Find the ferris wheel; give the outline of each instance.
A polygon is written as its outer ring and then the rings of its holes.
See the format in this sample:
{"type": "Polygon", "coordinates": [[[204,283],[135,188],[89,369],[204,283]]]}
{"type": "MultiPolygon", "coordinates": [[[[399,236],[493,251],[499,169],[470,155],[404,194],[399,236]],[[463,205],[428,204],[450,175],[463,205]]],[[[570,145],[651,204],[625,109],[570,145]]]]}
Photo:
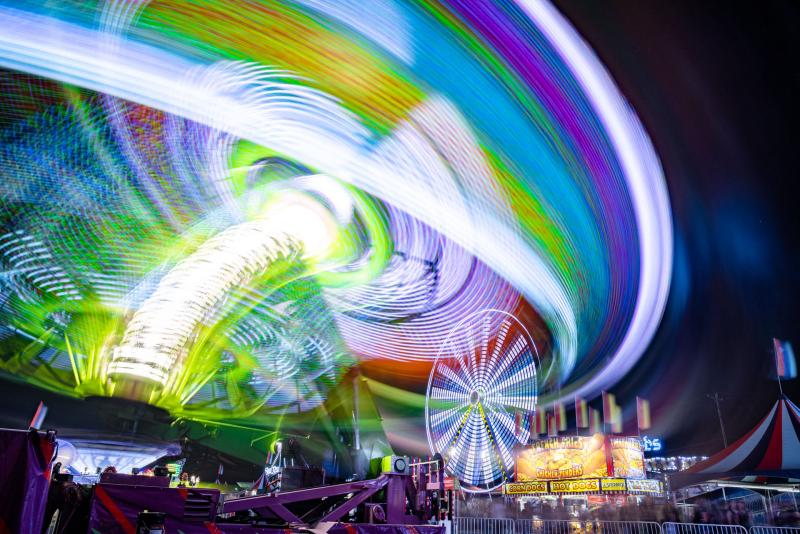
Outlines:
{"type": "Polygon", "coordinates": [[[429,446],[432,452],[444,456],[447,473],[459,479],[465,491],[484,492],[494,490],[513,474],[514,460],[513,449],[517,444],[527,444],[531,430],[531,418],[537,402],[537,381],[538,351],[527,330],[517,318],[506,312],[490,309],[470,314],[452,330],[441,346],[430,375],[426,396],[426,429],[429,446]]]}

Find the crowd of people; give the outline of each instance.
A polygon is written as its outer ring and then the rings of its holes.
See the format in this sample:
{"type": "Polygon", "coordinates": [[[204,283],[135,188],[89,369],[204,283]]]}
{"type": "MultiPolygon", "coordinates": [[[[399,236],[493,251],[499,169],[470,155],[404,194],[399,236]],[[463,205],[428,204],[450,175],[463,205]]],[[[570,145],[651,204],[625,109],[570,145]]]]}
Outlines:
{"type": "Polygon", "coordinates": [[[749,511],[747,511],[744,501],[740,499],[729,501],[712,501],[705,499],[700,499],[693,506],[691,521],[692,523],[707,524],[717,524],[738,525],[748,528],[752,525],[752,517],[749,511]]]}
{"type": "Polygon", "coordinates": [[[753,515],[747,511],[744,501],[740,499],[727,501],[700,499],[694,503],[691,522],[703,524],[722,524],[739,525],[748,528],[755,523],[760,524],[767,524],[777,526],[800,526],[800,514],[796,507],[774,509],[770,512],[765,511],[758,516],[758,521],[754,521],[753,515]]]}
{"type": "Polygon", "coordinates": [[[543,520],[568,520],[577,519],[583,521],[602,521],[606,522],[627,521],[670,522],[681,522],[682,516],[678,508],[670,502],[658,504],[648,498],[641,503],[620,505],[610,503],[599,506],[590,507],[586,506],[565,506],[559,503],[554,506],[546,505],[541,506],[538,515],[543,520]]]}

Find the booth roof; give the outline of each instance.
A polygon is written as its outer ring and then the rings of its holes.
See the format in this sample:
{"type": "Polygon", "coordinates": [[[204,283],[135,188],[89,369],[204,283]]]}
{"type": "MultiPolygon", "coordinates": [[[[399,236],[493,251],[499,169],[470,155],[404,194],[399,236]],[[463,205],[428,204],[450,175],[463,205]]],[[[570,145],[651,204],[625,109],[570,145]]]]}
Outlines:
{"type": "Polygon", "coordinates": [[[733,444],[706,460],[696,464],[687,470],[670,476],[673,489],[687,485],[712,479],[725,478],[737,478],[755,476],[793,478],[800,477],[800,409],[783,394],[758,424],[733,444]]]}

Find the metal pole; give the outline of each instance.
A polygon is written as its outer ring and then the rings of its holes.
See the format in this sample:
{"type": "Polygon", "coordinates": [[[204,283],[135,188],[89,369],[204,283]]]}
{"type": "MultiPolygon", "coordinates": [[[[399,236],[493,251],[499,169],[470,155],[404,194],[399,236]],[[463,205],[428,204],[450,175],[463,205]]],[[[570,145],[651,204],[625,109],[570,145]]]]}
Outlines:
{"type": "Polygon", "coordinates": [[[353,378],[353,419],[354,441],[354,447],[357,451],[361,449],[360,442],[360,432],[359,393],[359,384],[360,374],[357,372],[353,378]]]}
{"type": "Polygon", "coordinates": [[[770,521],[774,520],[774,516],[772,498],[771,493],[769,489],[766,490],[767,495],[768,511],[768,516],[770,519],[770,521]]]}
{"type": "Polygon", "coordinates": [[[714,400],[717,412],[721,430],[723,440],[724,448],[728,447],[727,439],[720,407],[720,402],[725,399],[719,396],[718,392],[714,392],[713,396],[707,393],[707,398],[714,400]]]}

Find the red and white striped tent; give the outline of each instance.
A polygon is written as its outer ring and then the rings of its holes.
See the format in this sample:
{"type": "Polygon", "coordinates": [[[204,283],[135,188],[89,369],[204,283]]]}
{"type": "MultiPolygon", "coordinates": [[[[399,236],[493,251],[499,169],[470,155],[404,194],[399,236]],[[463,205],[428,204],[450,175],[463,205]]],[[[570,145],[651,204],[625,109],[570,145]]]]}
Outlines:
{"type": "Polygon", "coordinates": [[[714,478],[737,478],[753,476],[796,478],[800,476],[800,409],[785,396],[781,396],[768,413],[757,425],[741,438],[720,452],[706,460],[698,463],[687,470],[671,477],[673,488],[714,478]]]}

